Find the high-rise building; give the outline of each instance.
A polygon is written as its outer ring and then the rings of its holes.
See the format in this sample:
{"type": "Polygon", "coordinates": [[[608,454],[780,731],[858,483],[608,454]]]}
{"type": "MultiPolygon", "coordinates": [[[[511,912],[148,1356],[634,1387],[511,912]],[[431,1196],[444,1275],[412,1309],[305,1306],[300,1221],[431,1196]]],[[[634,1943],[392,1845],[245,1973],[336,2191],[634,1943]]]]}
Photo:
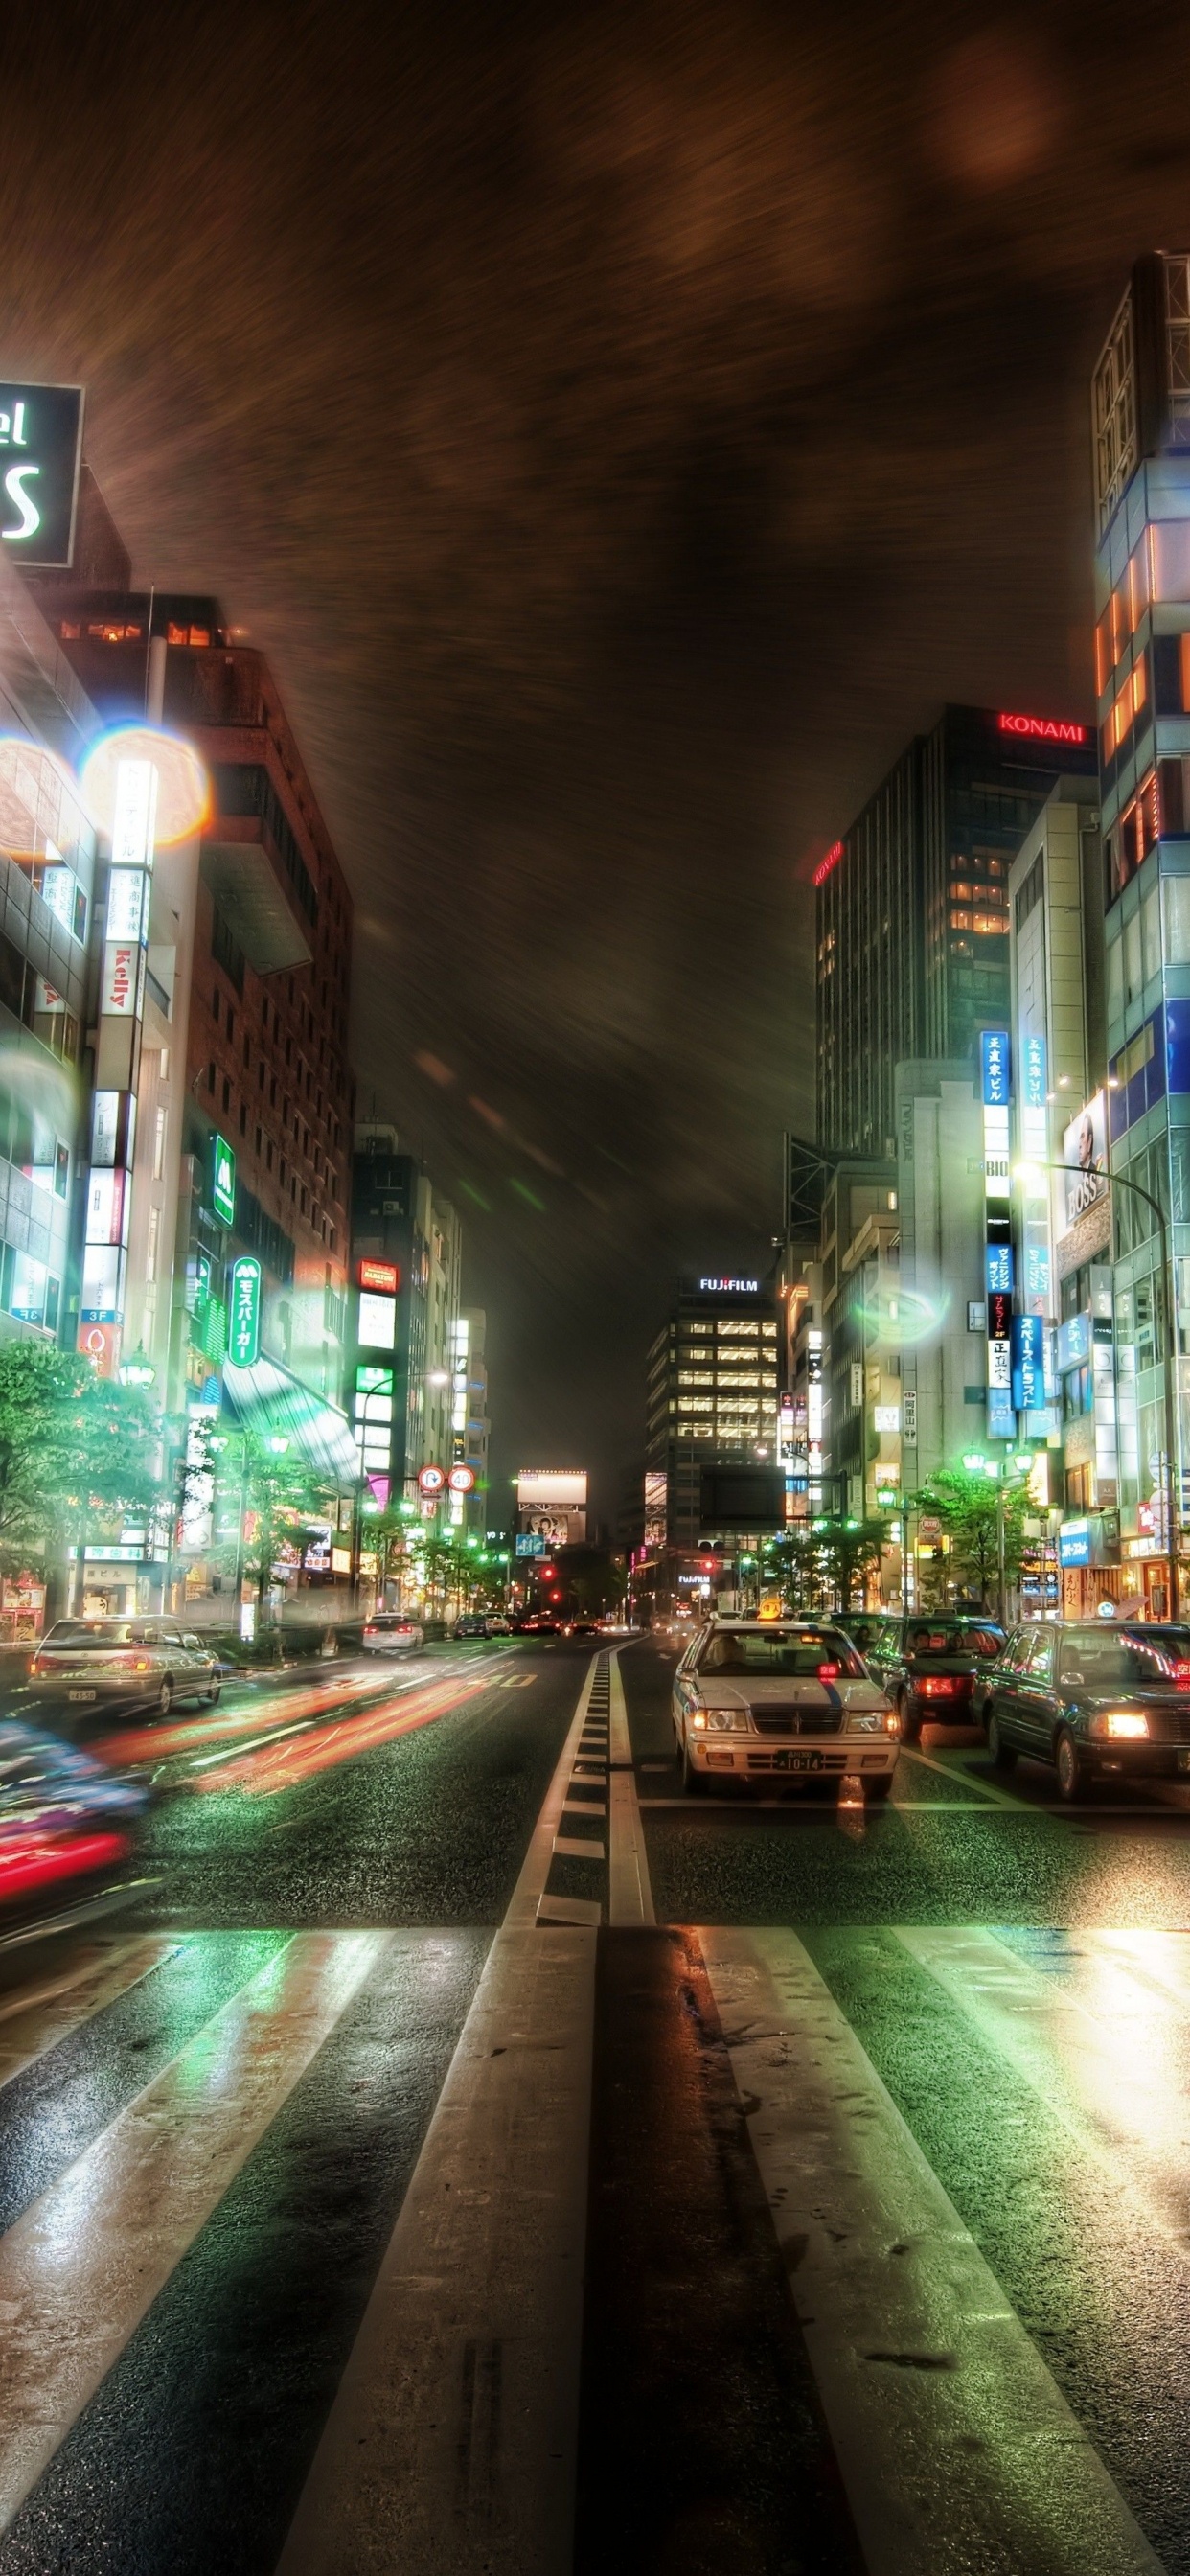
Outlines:
{"type": "Polygon", "coordinates": [[[482,1309],[468,1309],[458,1318],[455,1330],[455,1375],[453,1421],[453,1445],[462,1464],[469,1468],[476,1482],[466,1498],[462,1517],[468,1527],[478,1531],[487,1528],[490,1428],[486,1350],[486,1316],[482,1309]]]}
{"type": "Polygon", "coordinates": [[[1160,1615],[1170,1598],[1166,1406],[1174,1406],[1174,1503],[1184,1505],[1190,1410],[1181,1363],[1190,1349],[1190,252],[1155,252],[1136,263],[1092,380],[1096,531],[1096,653],[1106,905],[1106,1102],[1087,1103],[1089,1158],[1110,1169],[1115,1344],[1121,1443],[1118,1486],[1126,1587],[1160,1615]],[[1166,1258],[1154,1213],[1139,1188],[1164,1211],[1170,1233],[1166,1258]]]}
{"type": "Polygon", "coordinates": [[[456,1373],[461,1271],[461,1229],[455,1209],[435,1195],[429,1175],[414,1157],[400,1150],[396,1129],[373,1121],[356,1127],[352,1176],[351,1261],[356,1303],[352,1400],[360,1462],[378,1501],[418,1498],[418,1476],[424,1466],[446,1471],[467,1459],[465,1423],[456,1452],[456,1373]],[[396,1302],[383,1308],[368,1302],[378,1293],[396,1302]],[[371,1336],[392,1333],[382,1344],[371,1336]]]}
{"type": "Polygon", "coordinates": [[[825,1151],[839,1155],[888,1157],[893,1153],[895,1066],[902,1059],[971,1057],[981,1028],[1006,1025],[1009,992],[1007,879],[1011,859],[1057,777],[1094,771],[1093,728],[1081,722],[948,704],[930,733],[915,738],[817,870],[818,1134],[825,1151]]]}
{"type": "Polygon", "coordinates": [[[652,1346],[648,1362],[646,1485],[656,1526],[663,1512],[669,1549],[693,1548],[700,1537],[702,1474],[706,1467],[776,1463],[778,1392],[778,1311],[775,1293],[755,1279],[708,1276],[681,1288],[673,1312],[652,1346]]]}

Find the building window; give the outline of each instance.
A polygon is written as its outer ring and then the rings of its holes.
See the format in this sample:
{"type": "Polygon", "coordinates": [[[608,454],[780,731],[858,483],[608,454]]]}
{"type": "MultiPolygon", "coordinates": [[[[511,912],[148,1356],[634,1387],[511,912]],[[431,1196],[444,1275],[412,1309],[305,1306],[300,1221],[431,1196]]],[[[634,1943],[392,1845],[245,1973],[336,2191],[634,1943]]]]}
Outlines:
{"type": "Polygon", "coordinates": [[[168,1114],[165,1108],[159,1106],[156,1111],[152,1167],[153,1180],[161,1180],[164,1172],[165,1154],[168,1114]]]}

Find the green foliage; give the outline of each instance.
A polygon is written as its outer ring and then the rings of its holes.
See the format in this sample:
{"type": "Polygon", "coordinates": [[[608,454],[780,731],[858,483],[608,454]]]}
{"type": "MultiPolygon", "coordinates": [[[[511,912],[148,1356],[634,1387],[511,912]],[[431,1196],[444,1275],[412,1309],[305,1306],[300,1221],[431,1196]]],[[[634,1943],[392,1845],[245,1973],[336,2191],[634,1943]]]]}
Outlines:
{"type": "MultiPolygon", "coordinates": [[[[240,1436],[239,1468],[245,1512],[244,1571],[254,1579],[262,1598],[285,1543],[295,1540],[303,1525],[313,1518],[323,1518],[324,1489],[296,1445],[277,1453],[258,1433],[245,1429],[240,1436]]],[[[220,1469],[225,1481],[236,1472],[233,1464],[220,1469]]]]}
{"type": "MultiPolygon", "coordinates": [[[[920,1514],[937,1519],[951,1544],[946,1560],[933,1568],[934,1589],[949,1583],[960,1593],[977,1598],[985,1608],[998,1587],[997,1481],[982,1471],[959,1466],[940,1470],[920,1489],[915,1501],[920,1514]]],[[[1004,1482],[1005,1569],[1010,1584],[1020,1575],[1024,1520],[1035,1508],[1029,1496],[1025,1477],[1004,1482]]]]}
{"type": "Polygon", "coordinates": [[[149,1514],[159,1494],[160,1422],[144,1391],[96,1376],[84,1356],[24,1341],[0,1345],[0,1560],[7,1566],[45,1563],[97,1513],[149,1514]]]}
{"type": "Polygon", "coordinates": [[[883,1549],[890,1543],[887,1525],[881,1521],[854,1521],[835,1516],[796,1524],[772,1542],[766,1560],[776,1578],[784,1607],[799,1615],[817,1615],[830,1609],[844,1612],[855,1607],[866,1581],[878,1570],[883,1549]]]}

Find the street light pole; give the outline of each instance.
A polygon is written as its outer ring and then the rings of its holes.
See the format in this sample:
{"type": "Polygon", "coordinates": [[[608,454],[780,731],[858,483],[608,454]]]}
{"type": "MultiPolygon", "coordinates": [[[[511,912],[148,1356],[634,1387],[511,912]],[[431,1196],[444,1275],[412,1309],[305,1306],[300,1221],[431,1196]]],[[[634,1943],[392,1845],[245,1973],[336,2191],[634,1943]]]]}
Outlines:
{"type": "MultiPolygon", "coordinates": [[[[1167,1307],[1164,1382],[1165,1446],[1166,1450],[1165,1505],[1169,1559],[1169,1615],[1173,1624],[1180,1618],[1180,1592],[1178,1558],[1179,1487],[1176,1448],[1177,1409],[1176,1386],[1177,1297],[1170,1256],[1169,1223],[1158,1200],[1140,1184],[1109,1168],[1104,1176],[1112,1186],[1127,1188],[1149,1208],[1157,1222],[1164,1296],[1167,1307]]],[[[1086,1178],[1083,1166],[1047,1161],[1027,1167],[1086,1178]]]]}

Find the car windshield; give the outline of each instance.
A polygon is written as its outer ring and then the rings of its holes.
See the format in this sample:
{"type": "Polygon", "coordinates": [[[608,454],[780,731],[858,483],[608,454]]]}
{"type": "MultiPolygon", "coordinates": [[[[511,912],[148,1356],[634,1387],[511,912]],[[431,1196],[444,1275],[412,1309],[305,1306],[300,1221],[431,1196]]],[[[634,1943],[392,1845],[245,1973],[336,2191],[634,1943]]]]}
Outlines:
{"type": "Polygon", "coordinates": [[[993,1658],[999,1654],[1005,1642],[1003,1631],[989,1624],[934,1622],[912,1622],[907,1629],[905,1651],[913,1656],[951,1658],[964,1655],[993,1658]]]}
{"type": "Polygon", "coordinates": [[[1190,1630],[1169,1628],[1156,1637],[1094,1629],[1076,1633],[1063,1641],[1061,1669],[1063,1681],[1090,1688],[1112,1690],[1134,1686],[1190,1688],[1190,1630]]]}
{"type": "Polygon", "coordinates": [[[833,1664],[841,1674],[861,1679],[864,1667],[846,1635],[839,1631],[815,1631],[766,1628],[758,1630],[725,1631],[710,1638],[699,1659],[698,1669],[705,1673],[816,1677],[823,1663],[833,1664]]]}
{"type": "Polygon", "coordinates": [[[109,1620],[73,1621],[57,1622],[43,1641],[45,1647],[102,1647],[137,1644],[156,1644],[160,1641],[159,1632],[134,1621],[109,1620]]]}

